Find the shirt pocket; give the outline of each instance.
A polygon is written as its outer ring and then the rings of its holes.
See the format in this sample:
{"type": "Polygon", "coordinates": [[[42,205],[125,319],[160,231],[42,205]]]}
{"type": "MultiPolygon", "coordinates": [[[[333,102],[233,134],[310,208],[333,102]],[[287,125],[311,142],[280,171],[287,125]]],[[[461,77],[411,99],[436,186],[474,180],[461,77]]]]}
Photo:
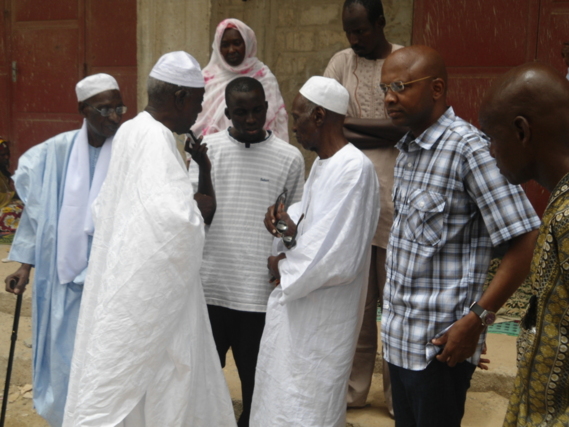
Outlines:
{"type": "Polygon", "coordinates": [[[420,189],[413,190],[408,199],[408,213],[404,228],[404,234],[407,239],[423,245],[436,246],[441,240],[443,235],[445,222],[445,210],[446,202],[444,197],[440,194],[420,189]]]}

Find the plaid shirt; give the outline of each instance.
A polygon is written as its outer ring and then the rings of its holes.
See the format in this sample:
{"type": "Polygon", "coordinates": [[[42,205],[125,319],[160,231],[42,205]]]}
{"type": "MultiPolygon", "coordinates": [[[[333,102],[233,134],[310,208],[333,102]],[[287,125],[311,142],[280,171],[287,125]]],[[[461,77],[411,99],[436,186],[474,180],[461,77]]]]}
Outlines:
{"type": "MultiPolygon", "coordinates": [[[[410,132],[396,145],[400,152],[396,165],[393,192],[395,215],[387,252],[387,279],[385,287],[382,322],[382,336],[386,360],[394,365],[411,370],[423,370],[441,349],[429,343],[433,338],[441,336],[456,321],[468,314],[470,305],[481,297],[493,247],[539,227],[540,221],[520,186],[511,186],[500,173],[493,158],[489,155],[489,143],[485,135],[473,126],[456,116],[450,106],[439,120],[415,139],[410,132]]],[[[476,352],[468,361],[477,365],[485,337],[483,332],[476,352]]]]}

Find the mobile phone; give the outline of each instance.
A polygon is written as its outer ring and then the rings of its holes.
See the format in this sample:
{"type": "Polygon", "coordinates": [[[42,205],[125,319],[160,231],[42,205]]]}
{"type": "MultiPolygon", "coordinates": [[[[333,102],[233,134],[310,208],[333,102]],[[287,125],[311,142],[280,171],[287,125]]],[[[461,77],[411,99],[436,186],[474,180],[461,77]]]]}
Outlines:
{"type": "Polygon", "coordinates": [[[196,138],[194,133],[190,130],[186,133],[187,138],[185,144],[184,149],[186,152],[191,153],[191,148],[196,144],[198,144],[198,139],[196,138]]]}
{"type": "Polygon", "coordinates": [[[287,197],[288,193],[288,190],[285,188],[284,190],[277,198],[274,205],[274,210],[273,215],[276,216],[278,209],[279,206],[282,202],[282,204],[286,204],[287,197]]]}
{"type": "MultiPolygon", "coordinates": [[[[275,202],[274,207],[273,216],[276,216],[279,208],[280,204],[285,204],[287,198],[288,192],[289,191],[285,188],[283,192],[278,196],[275,202]]],[[[279,220],[276,225],[276,229],[280,235],[284,234],[287,231],[288,227],[285,221],[279,220]]]]}

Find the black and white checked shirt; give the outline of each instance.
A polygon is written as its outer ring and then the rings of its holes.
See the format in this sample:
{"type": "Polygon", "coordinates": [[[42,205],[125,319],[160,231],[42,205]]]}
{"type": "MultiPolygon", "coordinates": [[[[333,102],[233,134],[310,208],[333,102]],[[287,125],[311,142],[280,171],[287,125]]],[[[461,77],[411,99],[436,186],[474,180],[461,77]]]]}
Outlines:
{"type": "MultiPolygon", "coordinates": [[[[480,298],[493,247],[539,227],[540,222],[521,187],[510,185],[500,173],[494,159],[490,156],[488,138],[476,128],[455,115],[450,106],[440,119],[416,139],[409,132],[397,145],[400,151],[395,168],[393,194],[395,214],[387,252],[387,280],[385,285],[382,324],[382,336],[386,360],[394,365],[411,370],[423,370],[441,349],[429,343],[432,339],[441,335],[456,321],[468,314],[470,305],[480,298]]],[[[482,333],[477,351],[468,361],[477,365],[485,335],[482,333]]]]}

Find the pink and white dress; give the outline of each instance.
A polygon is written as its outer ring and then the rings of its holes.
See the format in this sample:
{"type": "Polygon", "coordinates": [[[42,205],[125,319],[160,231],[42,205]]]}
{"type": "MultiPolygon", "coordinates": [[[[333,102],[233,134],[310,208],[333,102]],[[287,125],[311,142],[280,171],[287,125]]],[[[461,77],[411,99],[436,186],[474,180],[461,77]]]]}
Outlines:
{"type": "Polygon", "coordinates": [[[202,109],[192,129],[197,136],[211,134],[225,130],[232,124],[225,114],[225,88],[230,81],[238,77],[250,77],[254,78],[262,83],[268,104],[267,118],[264,128],[272,130],[276,136],[285,141],[289,142],[288,131],[288,117],[277,79],[267,66],[256,57],[257,49],[257,41],[254,31],[248,26],[239,20],[230,18],[222,21],[217,27],[212,47],[213,49],[210,61],[203,71],[205,79],[205,94],[202,109]],[[245,43],[246,50],[244,60],[240,65],[233,67],[226,62],[220,52],[221,39],[226,28],[234,28],[239,31],[245,43]]]}

